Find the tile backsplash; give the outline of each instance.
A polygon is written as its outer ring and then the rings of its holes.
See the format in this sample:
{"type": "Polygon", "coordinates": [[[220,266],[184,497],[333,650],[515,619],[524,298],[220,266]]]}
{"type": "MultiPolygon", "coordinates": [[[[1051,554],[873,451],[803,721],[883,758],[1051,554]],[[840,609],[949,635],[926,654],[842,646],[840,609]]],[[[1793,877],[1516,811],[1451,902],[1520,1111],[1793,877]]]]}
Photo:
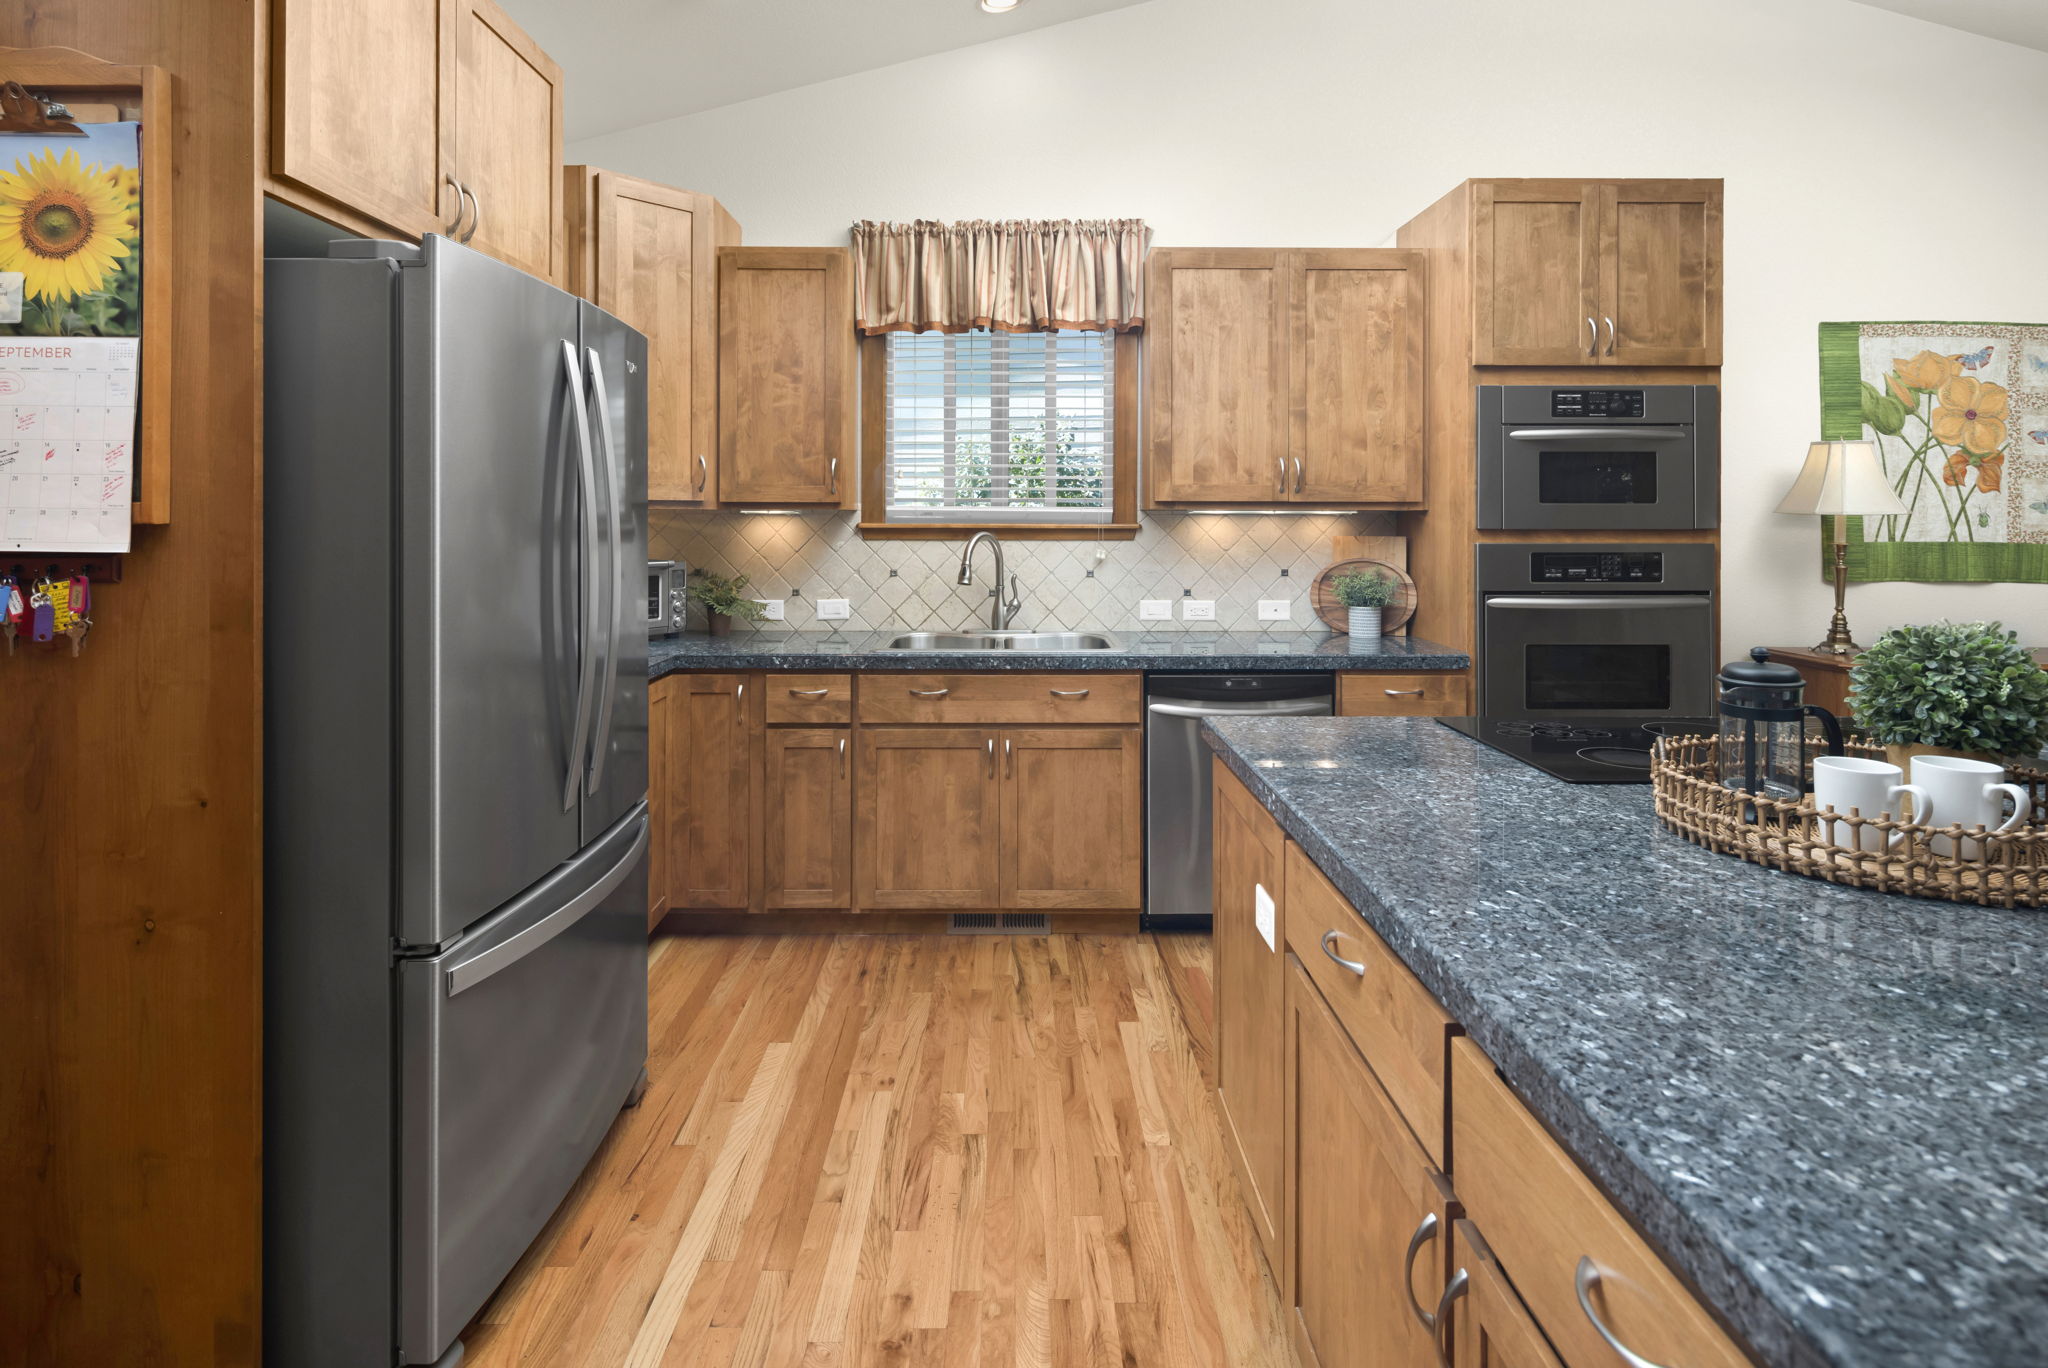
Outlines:
{"type": "MultiPolygon", "coordinates": [[[[1007,571],[1019,580],[1023,605],[1014,626],[1033,629],[1196,630],[1303,630],[1317,626],[1307,598],[1316,576],[1331,560],[1332,536],[1393,534],[1393,517],[1385,514],[1237,514],[1146,513],[1133,540],[1004,542],[1007,571]],[[1260,599],[1285,599],[1292,605],[1289,622],[1260,622],[1256,610],[1260,599]],[[1140,623],[1140,599],[1173,600],[1172,621],[1140,623]],[[1183,597],[1214,601],[1215,621],[1182,621],[1183,597]]],[[[987,625],[994,555],[978,550],[973,587],[954,582],[964,540],[865,540],[856,532],[853,512],[747,513],[656,508],[650,514],[650,555],[727,575],[746,574],[754,597],[785,599],[785,622],[761,624],[767,630],[813,628],[944,630],[987,625]],[[819,623],[815,605],[820,598],[850,599],[851,617],[843,623],[819,623]]],[[[691,626],[702,627],[702,611],[692,607],[691,626]]]]}

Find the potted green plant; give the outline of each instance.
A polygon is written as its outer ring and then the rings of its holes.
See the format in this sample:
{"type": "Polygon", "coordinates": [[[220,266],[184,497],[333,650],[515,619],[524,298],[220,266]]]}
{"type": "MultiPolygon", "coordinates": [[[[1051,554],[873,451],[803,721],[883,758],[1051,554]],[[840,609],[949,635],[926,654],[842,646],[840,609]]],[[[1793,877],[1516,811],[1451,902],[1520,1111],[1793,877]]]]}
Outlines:
{"type": "Polygon", "coordinates": [[[1348,610],[1348,630],[1353,636],[1378,637],[1382,630],[1383,610],[1394,601],[1399,591],[1399,583],[1392,577],[1377,570],[1342,574],[1332,580],[1332,593],[1348,610]]]}
{"type": "Polygon", "coordinates": [[[1889,760],[1903,766],[1917,754],[1941,754],[2003,762],[2008,758],[2031,760],[2048,742],[2048,675],[2018,643],[2017,636],[1997,622],[1941,623],[1889,630],[1857,658],[1850,671],[1850,702],[1855,723],[1873,740],[1886,746],[1889,760]]]}
{"type": "Polygon", "coordinates": [[[743,574],[727,578],[707,571],[697,571],[690,576],[688,595],[705,608],[710,635],[727,636],[735,616],[751,622],[762,620],[765,611],[762,605],[746,593],[749,586],[748,577],[743,574]]]}

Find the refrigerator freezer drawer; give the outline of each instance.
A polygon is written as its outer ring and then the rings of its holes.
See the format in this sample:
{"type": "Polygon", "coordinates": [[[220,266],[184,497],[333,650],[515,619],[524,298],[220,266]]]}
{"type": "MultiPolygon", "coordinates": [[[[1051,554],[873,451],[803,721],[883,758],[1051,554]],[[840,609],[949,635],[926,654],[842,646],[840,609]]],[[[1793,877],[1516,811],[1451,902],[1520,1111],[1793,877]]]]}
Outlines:
{"type": "Polygon", "coordinates": [[[400,965],[400,1213],[398,1322],[402,1363],[432,1363],[444,1352],[534,1239],[594,1153],[639,1077],[646,1057],[646,810],[642,804],[575,860],[442,953],[400,965]]]}

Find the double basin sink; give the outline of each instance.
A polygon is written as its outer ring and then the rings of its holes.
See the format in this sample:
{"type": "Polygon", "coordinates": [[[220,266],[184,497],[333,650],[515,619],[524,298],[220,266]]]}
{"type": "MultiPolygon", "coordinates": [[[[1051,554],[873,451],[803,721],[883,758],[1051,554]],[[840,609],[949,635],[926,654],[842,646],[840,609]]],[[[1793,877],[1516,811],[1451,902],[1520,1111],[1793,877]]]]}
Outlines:
{"type": "Polygon", "coordinates": [[[892,639],[884,649],[895,651],[967,652],[982,651],[1065,652],[1113,650],[1116,643],[1107,636],[1094,633],[1066,632],[1005,631],[990,630],[978,632],[919,632],[900,635],[892,639]]]}

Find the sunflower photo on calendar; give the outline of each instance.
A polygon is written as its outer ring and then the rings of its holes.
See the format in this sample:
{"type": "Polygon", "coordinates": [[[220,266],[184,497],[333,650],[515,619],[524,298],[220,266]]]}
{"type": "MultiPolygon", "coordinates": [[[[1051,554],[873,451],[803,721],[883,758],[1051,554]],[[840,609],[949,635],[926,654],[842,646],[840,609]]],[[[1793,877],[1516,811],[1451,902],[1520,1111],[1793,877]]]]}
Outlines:
{"type": "Polygon", "coordinates": [[[137,337],[141,326],[141,172],[135,123],[85,124],[85,135],[0,134],[0,336],[137,337]]]}

